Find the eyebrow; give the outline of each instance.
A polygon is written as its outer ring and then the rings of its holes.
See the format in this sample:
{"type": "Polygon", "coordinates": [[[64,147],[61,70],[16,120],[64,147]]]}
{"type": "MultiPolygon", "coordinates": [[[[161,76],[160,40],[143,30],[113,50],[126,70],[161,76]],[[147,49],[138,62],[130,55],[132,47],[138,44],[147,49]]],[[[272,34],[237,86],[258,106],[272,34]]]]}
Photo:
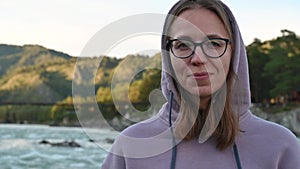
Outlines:
{"type": "Polygon", "coordinates": [[[209,34],[205,36],[209,39],[212,38],[226,38],[224,37],[223,37],[217,34],[209,34]]]}
{"type": "Polygon", "coordinates": [[[181,35],[175,38],[175,39],[188,40],[192,41],[191,40],[193,39],[189,36],[185,35],[181,35]]]}
{"type": "MultiPolygon", "coordinates": [[[[214,38],[226,38],[228,37],[224,37],[217,34],[208,34],[203,38],[201,39],[204,40],[211,39],[214,38]]],[[[191,36],[185,35],[180,35],[174,39],[177,39],[188,40],[192,41],[193,40],[191,36]]]]}

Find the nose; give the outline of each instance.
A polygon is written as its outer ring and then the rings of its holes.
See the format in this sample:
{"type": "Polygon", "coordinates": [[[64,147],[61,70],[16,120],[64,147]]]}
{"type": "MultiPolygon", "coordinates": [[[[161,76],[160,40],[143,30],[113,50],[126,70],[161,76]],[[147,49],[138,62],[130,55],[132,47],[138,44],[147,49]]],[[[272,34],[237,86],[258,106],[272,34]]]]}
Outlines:
{"type": "Polygon", "coordinates": [[[195,50],[194,54],[191,58],[191,63],[195,65],[201,64],[205,64],[207,62],[207,58],[203,52],[200,46],[197,46],[195,50]]]}

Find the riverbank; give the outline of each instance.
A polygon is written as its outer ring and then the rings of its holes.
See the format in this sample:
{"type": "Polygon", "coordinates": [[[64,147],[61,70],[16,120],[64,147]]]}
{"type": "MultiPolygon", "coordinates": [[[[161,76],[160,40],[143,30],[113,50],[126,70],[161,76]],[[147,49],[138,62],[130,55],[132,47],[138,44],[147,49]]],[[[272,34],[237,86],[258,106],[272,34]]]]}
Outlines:
{"type": "MultiPolygon", "coordinates": [[[[122,116],[118,116],[108,119],[87,119],[87,121],[82,120],[79,122],[77,118],[76,113],[74,113],[75,118],[71,118],[65,117],[61,122],[53,121],[54,120],[48,121],[44,121],[40,123],[33,121],[17,121],[13,123],[13,121],[6,122],[4,121],[0,122],[0,124],[30,124],[45,125],[59,127],[82,127],[82,126],[90,128],[111,128],[117,131],[121,131],[127,127],[137,122],[145,119],[141,117],[135,117],[128,112],[129,118],[126,118],[122,116]],[[130,117],[134,117],[134,119],[131,118],[130,117]]],[[[262,109],[262,108],[253,105],[250,109],[252,113],[266,120],[274,122],[284,126],[291,130],[296,136],[300,137],[300,105],[295,105],[295,103],[293,107],[278,107],[274,106],[267,108],[262,109]],[[287,111],[278,112],[278,110],[289,110],[287,111]]],[[[158,113],[158,110],[153,111],[158,113]]]]}

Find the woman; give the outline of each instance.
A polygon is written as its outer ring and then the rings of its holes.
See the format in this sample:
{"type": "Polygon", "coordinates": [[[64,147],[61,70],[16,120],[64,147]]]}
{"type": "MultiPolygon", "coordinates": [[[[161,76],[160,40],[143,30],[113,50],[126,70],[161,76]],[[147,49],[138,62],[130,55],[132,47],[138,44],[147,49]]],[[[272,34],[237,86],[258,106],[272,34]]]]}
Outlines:
{"type": "Polygon", "coordinates": [[[250,103],[249,77],[246,52],[235,18],[227,6],[218,0],[182,0],[174,5],[166,19],[162,39],[162,91],[168,101],[161,109],[157,116],[127,128],[116,140],[111,151],[103,163],[102,169],[150,169],[182,168],[197,169],[201,168],[210,169],[300,169],[300,147],[296,138],[289,130],[276,124],[265,121],[255,116],[249,111],[250,103]]]}

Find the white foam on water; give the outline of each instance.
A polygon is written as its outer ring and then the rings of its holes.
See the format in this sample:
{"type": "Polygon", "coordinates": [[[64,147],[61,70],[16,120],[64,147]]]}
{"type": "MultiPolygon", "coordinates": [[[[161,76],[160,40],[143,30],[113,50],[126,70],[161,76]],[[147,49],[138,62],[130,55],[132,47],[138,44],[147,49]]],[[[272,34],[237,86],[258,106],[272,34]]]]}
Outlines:
{"type": "Polygon", "coordinates": [[[23,139],[3,139],[5,140],[0,140],[0,150],[4,150],[11,149],[21,148],[22,149],[27,148],[32,146],[32,143],[30,141],[23,139]]]}
{"type": "Polygon", "coordinates": [[[108,152],[103,151],[102,147],[109,149],[112,145],[104,140],[108,137],[112,139],[117,135],[106,129],[88,129],[89,132],[93,134],[94,143],[90,141],[91,138],[80,128],[54,127],[39,125],[6,125],[0,124],[0,169],[22,169],[26,168],[35,169],[70,169],[68,168],[77,169],[91,169],[100,168],[102,161],[108,152]],[[40,144],[38,143],[43,140],[55,143],[60,142],[69,141],[73,140],[83,146],[78,148],[64,147],[57,147],[46,144],[40,144]]]}

